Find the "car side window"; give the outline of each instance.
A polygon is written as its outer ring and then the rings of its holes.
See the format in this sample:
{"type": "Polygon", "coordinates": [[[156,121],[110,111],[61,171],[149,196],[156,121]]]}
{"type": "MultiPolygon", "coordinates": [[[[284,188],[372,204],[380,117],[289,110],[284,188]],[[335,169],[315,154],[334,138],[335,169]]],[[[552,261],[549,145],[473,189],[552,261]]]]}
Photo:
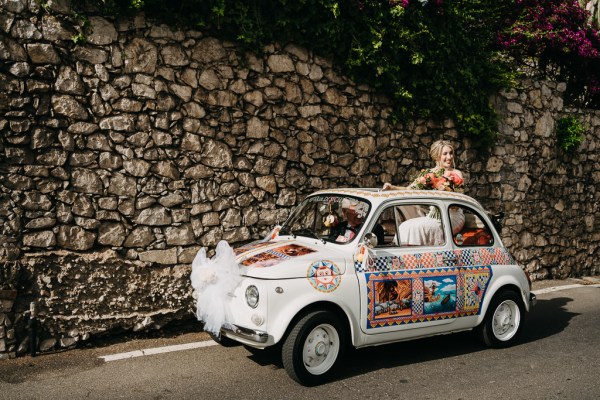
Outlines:
{"type": "Polygon", "coordinates": [[[383,228],[384,236],[384,241],[378,244],[378,247],[433,246],[442,246],[445,242],[444,232],[442,226],[440,209],[436,206],[423,204],[403,204],[386,207],[380,214],[377,220],[377,224],[383,228]]]}
{"type": "Polygon", "coordinates": [[[465,206],[454,205],[449,207],[450,223],[452,228],[453,240],[456,245],[461,247],[478,246],[489,246],[493,245],[494,241],[493,235],[488,226],[478,213],[465,206]]]}
{"type": "Polygon", "coordinates": [[[379,215],[376,222],[375,227],[379,226],[383,232],[383,241],[378,238],[378,242],[377,247],[386,247],[395,246],[394,240],[397,234],[397,222],[395,214],[395,207],[391,206],[384,209],[379,215]]]}

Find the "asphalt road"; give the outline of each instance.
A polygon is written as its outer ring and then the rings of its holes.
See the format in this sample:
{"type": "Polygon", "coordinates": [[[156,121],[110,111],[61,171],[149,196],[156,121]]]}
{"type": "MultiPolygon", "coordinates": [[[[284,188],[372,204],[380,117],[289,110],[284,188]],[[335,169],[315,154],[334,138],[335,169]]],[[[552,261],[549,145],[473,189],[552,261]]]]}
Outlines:
{"type": "Polygon", "coordinates": [[[0,362],[0,399],[220,399],[475,399],[597,399],[600,395],[600,287],[593,285],[538,294],[538,304],[528,317],[526,327],[517,345],[507,349],[497,350],[485,348],[468,332],[390,345],[350,351],[347,356],[336,380],[318,387],[305,388],[289,379],[279,360],[269,354],[253,355],[242,346],[227,348],[212,346],[105,362],[100,356],[181,343],[204,342],[208,339],[204,333],[192,332],[165,338],[132,341],[0,362]]]}

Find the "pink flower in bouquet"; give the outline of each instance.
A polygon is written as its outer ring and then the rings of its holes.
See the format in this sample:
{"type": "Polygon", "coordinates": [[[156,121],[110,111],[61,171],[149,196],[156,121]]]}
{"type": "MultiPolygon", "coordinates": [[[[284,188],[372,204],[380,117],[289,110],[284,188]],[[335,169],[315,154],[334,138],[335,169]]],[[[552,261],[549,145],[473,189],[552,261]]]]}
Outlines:
{"type": "Polygon", "coordinates": [[[454,171],[449,171],[448,176],[444,176],[444,169],[440,169],[434,172],[432,169],[423,169],[413,180],[411,187],[416,189],[423,190],[459,191],[462,191],[464,182],[463,178],[459,174],[454,171]]]}
{"type": "Polygon", "coordinates": [[[445,181],[443,182],[437,186],[436,190],[447,191],[454,191],[447,180],[443,180],[445,181]]]}

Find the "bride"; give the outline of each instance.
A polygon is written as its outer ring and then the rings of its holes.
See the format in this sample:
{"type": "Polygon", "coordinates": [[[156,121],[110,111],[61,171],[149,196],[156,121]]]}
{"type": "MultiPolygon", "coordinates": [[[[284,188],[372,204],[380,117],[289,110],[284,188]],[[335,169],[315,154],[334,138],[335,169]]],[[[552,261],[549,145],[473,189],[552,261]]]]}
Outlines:
{"type": "MultiPolygon", "coordinates": [[[[433,143],[430,148],[430,155],[436,164],[434,168],[423,170],[407,187],[395,186],[387,182],[383,186],[383,190],[416,189],[430,189],[462,192],[464,188],[464,178],[462,172],[455,168],[455,154],[453,145],[449,141],[439,140],[433,143]]],[[[444,240],[441,224],[441,216],[438,208],[432,206],[427,216],[407,220],[399,226],[400,244],[407,245],[438,245],[443,244],[444,240]]],[[[450,214],[453,236],[463,229],[465,219],[462,209],[455,207],[450,207],[450,214]]]]}

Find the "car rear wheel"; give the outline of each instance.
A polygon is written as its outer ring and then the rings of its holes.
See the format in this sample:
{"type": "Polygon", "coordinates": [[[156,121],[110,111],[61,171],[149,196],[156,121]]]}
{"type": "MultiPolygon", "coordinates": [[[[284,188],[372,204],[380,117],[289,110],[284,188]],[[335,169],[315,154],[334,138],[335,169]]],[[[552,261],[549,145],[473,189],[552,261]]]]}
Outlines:
{"type": "Polygon", "coordinates": [[[487,346],[497,348],[508,347],[514,343],[522,329],[523,323],[523,309],[522,302],[518,294],[513,291],[507,290],[497,294],[492,300],[484,320],[479,328],[480,338],[487,346]]]}
{"type": "Polygon", "coordinates": [[[296,381],[304,385],[311,386],[319,384],[328,380],[342,357],[345,349],[346,337],[344,326],[336,315],[328,311],[318,311],[309,313],[300,319],[292,328],[283,345],[282,352],[282,361],[288,375],[296,381]]]}

